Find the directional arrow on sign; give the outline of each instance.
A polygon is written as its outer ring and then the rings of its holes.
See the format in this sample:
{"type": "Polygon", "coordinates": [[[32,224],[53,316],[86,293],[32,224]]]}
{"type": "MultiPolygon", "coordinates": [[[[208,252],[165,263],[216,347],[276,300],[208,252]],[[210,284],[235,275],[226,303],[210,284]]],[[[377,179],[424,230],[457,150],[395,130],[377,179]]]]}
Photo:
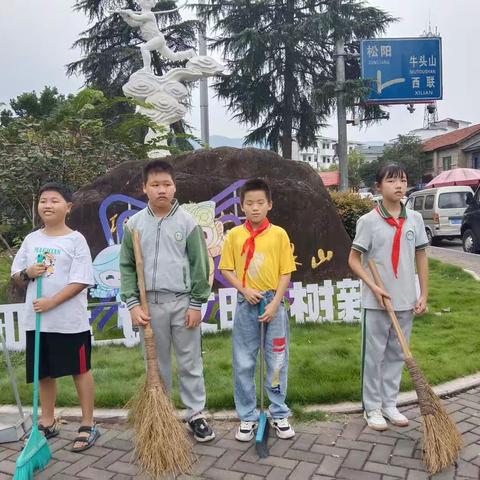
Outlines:
{"type": "Polygon", "coordinates": [[[397,84],[403,83],[406,81],[405,78],[400,78],[389,80],[382,84],[382,74],[381,70],[377,70],[377,81],[376,79],[377,87],[377,94],[381,94],[383,90],[390,86],[397,84]]]}

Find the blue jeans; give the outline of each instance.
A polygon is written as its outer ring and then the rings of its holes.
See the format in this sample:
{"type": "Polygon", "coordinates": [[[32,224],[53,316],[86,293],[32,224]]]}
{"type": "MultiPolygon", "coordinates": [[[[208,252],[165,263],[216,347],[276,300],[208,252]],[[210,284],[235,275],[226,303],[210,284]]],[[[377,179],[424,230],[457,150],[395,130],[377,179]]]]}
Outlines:
{"type": "MultiPolygon", "coordinates": [[[[256,362],[260,345],[260,326],[258,305],[252,305],[246,301],[243,295],[238,294],[237,305],[235,313],[232,337],[233,343],[233,361],[234,397],[237,414],[241,421],[257,421],[259,413],[256,407],[256,395],[255,374],[256,362]]],[[[285,402],[287,387],[288,355],[289,351],[289,331],[288,318],[282,301],[275,317],[270,323],[265,324],[265,348],[266,376],[265,387],[270,403],[269,410],[272,418],[284,418],[290,416],[290,411],[285,402]]],[[[273,299],[275,293],[270,291],[263,294],[267,304],[273,299]]]]}

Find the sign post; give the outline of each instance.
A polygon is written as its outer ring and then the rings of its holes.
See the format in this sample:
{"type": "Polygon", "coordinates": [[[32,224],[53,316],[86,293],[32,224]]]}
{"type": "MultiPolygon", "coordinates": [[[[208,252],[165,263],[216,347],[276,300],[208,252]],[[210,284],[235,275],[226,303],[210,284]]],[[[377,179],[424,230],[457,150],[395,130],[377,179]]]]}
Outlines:
{"type": "Polygon", "coordinates": [[[389,104],[396,104],[427,103],[442,99],[442,70],[441,37],[422,37],[420,38],[398,38],[361,40],[361,65],[362,79],[371,81],[371,91],[368,99],[368,103],[389,104]]]}

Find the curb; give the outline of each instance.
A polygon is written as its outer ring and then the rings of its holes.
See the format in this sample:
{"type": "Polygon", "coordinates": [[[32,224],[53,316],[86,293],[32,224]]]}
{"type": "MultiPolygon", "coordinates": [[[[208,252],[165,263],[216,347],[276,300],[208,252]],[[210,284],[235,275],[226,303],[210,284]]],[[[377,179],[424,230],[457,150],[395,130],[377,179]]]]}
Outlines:
{"type": "MultiPolygon", "coordinates": [[[[480,372],[464,377],[459,378],[433,387],[434,392],[441,398],[450,397],[474,388],[480,386],[480,372]]],[[[304,407],[305,412],[319,412],[335,414],[355,414],[363,412],[361,402],[342,402],[337,404],[322,404],[312,405],[304,407]]],[[[105,423],[126,423],[128,411],[125,409],[95,409],[95,418],[98,422],[105,423]]],[[[57,416],[70,421],[79,421],[81,418],[81,410],[77,407],[61,407],[56,409],[57,416]]],[[[235,410],[220,410],[212,412],[206,412],[208,418],[220,421],[237,421],[237,416],[235,410]]],[[[399,393],[398,402],[397,406],[408,406],[417,403],[417,396],[415,391],[399,393]]],[[[13,405],[0,406],[0,416],[5,415],[17,415],[18,411],[17,407],[13,405]]],[[[184,417],[185,410],[177,410],[178,417],[184,417]]],[[[24,407],[24,412],[31,412],[31,407],[24,407]]]]}

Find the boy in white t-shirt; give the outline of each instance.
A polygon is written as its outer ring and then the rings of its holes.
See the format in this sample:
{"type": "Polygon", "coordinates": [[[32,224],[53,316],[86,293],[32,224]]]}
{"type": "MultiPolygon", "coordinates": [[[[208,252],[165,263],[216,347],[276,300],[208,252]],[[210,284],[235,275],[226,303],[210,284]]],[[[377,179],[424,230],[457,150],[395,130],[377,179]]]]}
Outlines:
{"type": "Polygon", "coordinates": [[[39,380],[41,415],[39,427],[47,439],[58,435],[59,429],[54,414],[57,387],[56,378],[69,375],[73,376],[82,412],[82,421],[71,450],[77,452],[91,448],[100,434],[93,419],[94,397],[94,384],[91,372],[91,336],[87,310],[87,287],[94,283],[91,255],[86,241],[82,234],[69,228],[64,221],[71,208],[72,194],[63,184],[49,183],[41,188],[39,194],[38,212],[44,227],[27,235],[13,261],[11,273],[16,282],[27,286],[25,309],[23,318],[27,341],[26,352],[26,375],[28,384],[33,381],[35,325],[35,313],[41,313],[39,380]],[[42,297],[37,300],[35,279],[43,275],[42,297]],[[37,263],[38,254],[43,255],[43,263],[37,263]]]}

